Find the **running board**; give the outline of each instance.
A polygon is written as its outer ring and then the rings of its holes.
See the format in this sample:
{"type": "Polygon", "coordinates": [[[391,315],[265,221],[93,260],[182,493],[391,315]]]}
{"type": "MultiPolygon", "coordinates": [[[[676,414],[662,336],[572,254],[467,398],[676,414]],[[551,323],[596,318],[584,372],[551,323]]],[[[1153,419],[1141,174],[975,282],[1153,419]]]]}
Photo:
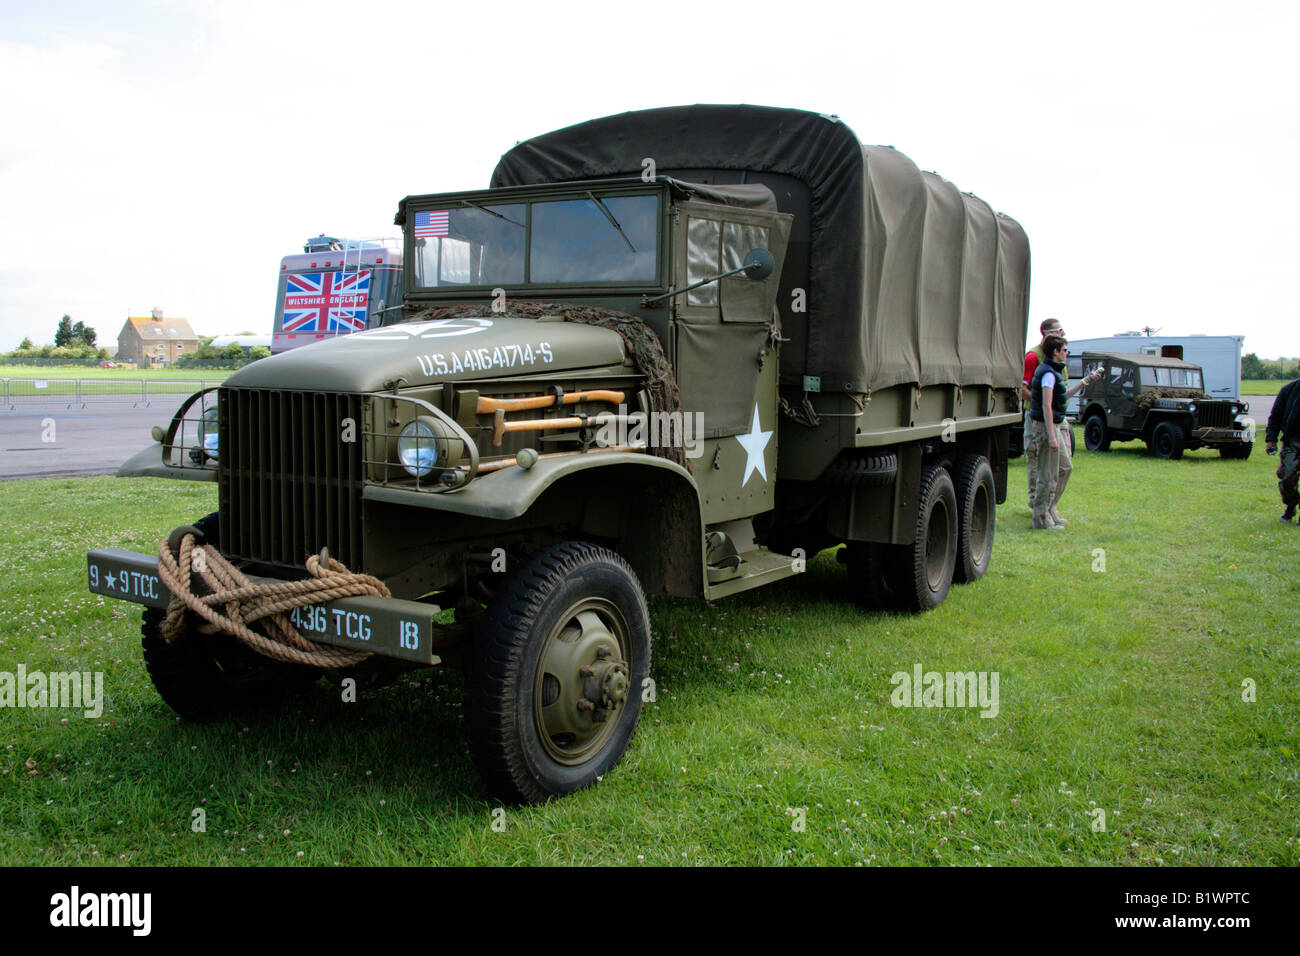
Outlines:
{"type": "Polygon", "coordinates": [[[732,575],[723,580],[709,582],[705,588],[705,599],[714,600],[761,586],[801,573],[806,569],[806,558],[796,558],[757,548],[740,554],[741,562],[732,575]]]}

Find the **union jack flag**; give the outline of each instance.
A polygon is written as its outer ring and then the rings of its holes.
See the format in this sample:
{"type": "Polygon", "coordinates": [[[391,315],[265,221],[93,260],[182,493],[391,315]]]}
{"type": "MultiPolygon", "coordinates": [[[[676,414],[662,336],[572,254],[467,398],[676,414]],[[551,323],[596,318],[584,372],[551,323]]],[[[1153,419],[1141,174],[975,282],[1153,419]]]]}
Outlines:
{"type": "Polygon", "coordinates": [[[282,328],[284,332],[351,332],[365,330],[371,275],[370,269],[357,272],[342,273],[335,271],[291,274],[287,276],[284,306],[284,320],[282,328]]]}

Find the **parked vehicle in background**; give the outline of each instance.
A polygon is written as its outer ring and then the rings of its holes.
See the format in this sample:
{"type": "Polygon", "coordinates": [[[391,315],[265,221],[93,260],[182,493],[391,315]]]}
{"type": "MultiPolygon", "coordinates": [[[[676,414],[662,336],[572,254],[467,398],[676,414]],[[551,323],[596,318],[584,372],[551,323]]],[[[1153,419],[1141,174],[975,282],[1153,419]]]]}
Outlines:
{"type": "Polygon", "coordinates": [[[303,253],[286,256],[281,260],[271,347],[273,354],[360,331],[379,323],[385,310],[400,303],[402,294],[402,240],[394,238],[341,239],[322,235],[306,241],[303,253]]]}
{"type": "MultiPolygon", "coordinates": [[[[1181,360],[1199,366],[1203,375],[1203,390],[1212,398],[1238,400],[1241,394],[1241,353],[1243,337],[1231,335],[1147,336],[1137,333],[1128,333],[1108,337],[1070,340],[1071,355],[1068,368],[1071,378],[1080,378],[1083,352],[1154,355],[1181,360]]],[[[1078,414],[1080,395],[1075,395],[1066,408],[1072,414],[1078,414]]]]}
{"type": "Polygon", "coordinates": [[[1250,455],[1254,436],[1249,424],[1237,417],[1249,412],[1249,405],[1236,400],[1211,398],[1204,390],[1204,373],[1200,366],[1157,355],[1086,352],[1080,356],[1082,374],[1100,366],[1103,377],[1079,391],[1085,446],[1092,451],[1108,451],[1112,442],[1142,439],[1157,458],[1178,459],[1184,451],[1207,447],[1217,448],[1223,458],[1244,459],[1250,455]]]}

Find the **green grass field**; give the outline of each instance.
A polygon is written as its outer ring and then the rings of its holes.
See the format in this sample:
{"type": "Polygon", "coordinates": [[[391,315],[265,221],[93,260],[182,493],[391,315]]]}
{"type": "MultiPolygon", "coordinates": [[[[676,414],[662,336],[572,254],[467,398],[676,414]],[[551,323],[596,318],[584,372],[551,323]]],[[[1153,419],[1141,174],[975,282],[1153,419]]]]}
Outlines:
{"type": "Polygon", "coordinates": [[[0,364],[0,378],[27,379],[88,379],[112,381],[163,381],[178,380],[189,381],[202,380],[218,382],[232,374],[232,370],[212,369],[163,368],[141,369],[134,367],[105,368],[72,366],[42,367],[0,364]]]}
{"type": "MultiPolygon", "coordinates": [[[[222,370],[180,370],[174,375],[160,374],[166,370],[135,371],[131,374],[118,374],[119,370],[71,368],[38,370],[43,374],[32,374],[8,376],[5,368],[0,367],[0,397],[17,403],[27,399],[46,399],[52,396],[111,396],[128,397],[167,394],[189,394],[201,387],[218,385],[233,372],[222,370]]],[[[11,367],[7,370],[32,372],[34,370],[11,367]]]]}
{"type": "Polygon", "coordinates": [[[501,833],[462,742],[458,673],[426,671],[346,705],[326,682],[286,708],[207,727],[183,723],[157,698],[141,665],[137,608],[86,592],[84,553],[106,545],[150,552],[173,527],[213,510],[217,489],[206,485],[106,478],[8,482],[0,499],[0,670],[103,670],[108,703],[100,720],[60,711],[0,708],[0,864],[598,864],[915,865],[1038,864],[1295,865],[1300,862],[1297,599],[1300,528],[1282,526],[1271,457],[1232,462],[1201,450],[1178,462],[1158,461],[1133,442],[1105,454],[1080,452],[1061,510],[1071,523],[1065,532],[1030,532],[1022,461],[1013,462],[1009,501],[1000,510],[993,565],[986,579],[954,588],[944,606],[919,617],[861,613],[849,600],[842,569],[826,551],[798,578],[716,604],[653,601],[657,703],[649,704],[627,757],[595,788],[542,807],[505,807],[501,833]],[[891,675],[919,664],[927,671],[991,671],[1000,677],[999,713],[986,720],[976,710],[891,707],[891,675]],[[191,832],[197,808],[206,813],[206,832],[191,832]]]}
{"type": "Polygon", "coordinates": [[[1242,380],[1242,395],[1258,395],[1262,396],[1277,395],[1281,388],[1288,382],[1279,380],[1242,380]]]}

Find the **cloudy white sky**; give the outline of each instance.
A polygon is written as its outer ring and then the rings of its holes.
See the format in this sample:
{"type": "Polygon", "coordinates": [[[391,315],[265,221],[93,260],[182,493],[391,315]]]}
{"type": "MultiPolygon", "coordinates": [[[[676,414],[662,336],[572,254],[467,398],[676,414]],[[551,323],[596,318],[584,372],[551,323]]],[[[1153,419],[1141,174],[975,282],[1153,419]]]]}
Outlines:
{"type": "Polygon", "coordinates": [[[838,113],[865,142],[889,144],[1020,221],[1030,237],[1033,260],[1031,326],[1054,314],[1076,338],[1153,326],[1168,334],[1240,334],[1260,356],[1300,355],[1300,315],[1293,289],[1300,252],[1300,186],[1297,179],[1300,4],[1285,2],[858,2],[712,0],[601,5],[584,14],[580,4],[225,0],[171,4],[146,0],[0,0],[0,83],[5,121],[0,139],[0,349],[12,349],[25,334],[47,343],[65,311],[114,341],[125,317],[155,307],[190,319],[200,334],[271,330],[278,261],[312,235],[389,236],[398,199],[408,194],[485,186],[498,156],[520,139],[593,117],[630,109],[701,102],[746,102],[838,113]]]}

